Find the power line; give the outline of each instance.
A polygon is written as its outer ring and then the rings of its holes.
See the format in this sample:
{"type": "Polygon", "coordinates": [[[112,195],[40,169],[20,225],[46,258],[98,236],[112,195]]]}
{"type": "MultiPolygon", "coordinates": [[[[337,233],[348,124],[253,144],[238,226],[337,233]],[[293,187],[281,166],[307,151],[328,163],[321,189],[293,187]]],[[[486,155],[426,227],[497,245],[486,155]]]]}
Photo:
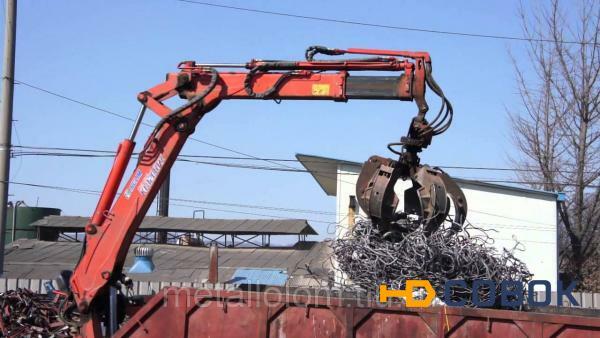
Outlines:
{"type": "MultiPolygon", "coordinates": [[[[95,110],[107,113],[114,116],[131,121],[134,121],[134,119],[91,104],[86,103],[46,89],[21,81],[13,80],[17,83],[22,84],[28,87],[71,102],[76,103],[95,110]]],[[[301,171],[302,169],[267,159],[258,157],[253,155],[229,148],[195,138],[190,136],[188,139],[213,147],[240,155],[260,161],[264,161],[282,167],[290,169],[285,171],[301,171]]],[[[153,128],[155,127],[147,123],[141,122],[141,124],[147,127],[153,128]]],[[[332,180],[332,178],[328,176],[323,176],[321,177],[332,180]]],[[[342,180],[339,182],[350,183],[342,180]]],[[[322,176],[314,173],[315,176],[322,176]]]]}
{"type": "MultiPolygon", "coordinates": [[[[284,212],[320,215],[336,215],[336,213],[327,211],[310,209],[306,209],[290,208],[270,206],[235,203],[216,202],[216,201],[199,200],[179,198],[171,198],[168,200],[178,202],[225,206],[243,208],[266,210],[284,212]]],[[[11,181],[7,183],[17,185],[48,189],[92,195],[97,195],[101,194],[101,191],[95,190],[68,187],[52,185],[47,185],[25,182],[11,181]]]]}
{"type": "MultiPolygon", "coordinates": [[[[130,121],[135,122],[135,119],[88,103],[57,93],[23,81],[18,80],[14,80],[15,84],[19,84],[24,85],[28,87],[62,99],[87,107],[91,109],[109,114],[116,117],[130,121]]],[[[239,151],[226,147],[192,137],[187,138],[199,143],[247,157],[271,163],[279,166],[292,167],[266,159],[262,159],[256,156],[239,151]]],[[[154,126],[145,122],[141,122],[141,124],[147,127],[154,128],[154,126]]]]}
{"type": "MultiPolygon", "coordinates": [[[[177,198],[171,198],[170,201],[182,202],[186,203],[205,204],[219,205],[235,207],[290,212],[294,212],[310,214],[327,215],[336,215],[336,213],[324,211],[307,209],[298,209],[256,205],[228,203],[177,198]]],[[[55,190],[92,195],[99,195],[101,191],[87,189],[50,185],[46,185],[24,182],[9,181],[10,184],[55,190]]],[[[550,226],[554,226],[552,224],[539,222],[502,215],[471,209],[468,211],[516,221],[550,226]]],[[[225,209],[213,209],[202,207],[203,209],[210,210],[235,213],[277,218],[287,218],[281,216],[252,213],[238,211],[225,209]]],[[[322,220],[306,219],[307,221],[331,224],[336,223],[322,220]]],[[[527,229],[540,229],[539,227],[518,225],[517,227],[527,229]]],[[[507,227],[512,225],[502,224],[482,223],[480,224],[498,225],[507,227]]],[[[180,206],[193,207],[188,205],[184,205],[172,204],[180,206]]]]}
{"type": "Polygon", "coordinates": [[[87,107],[91,109],[103,112],[119,118],[134,122],[135,122],[135,119],[108,110],[85,102],[65,96],[61,94],[39,87],[19,80],[14,80],[14,83],[18,85],[23,85],[28,87],[45,93],[80,105],[87,107]]]}
{"type": "MultiPolygon", "coordinates": [[[[23,152],[13,152],[17,156],[54,156],[54,154],[60,154],[56,156],[67,156],[71,155],[75,157],[113,157],[116,153],[115,151],[83,148],[46,147],[42,146],[13,146],[13,148],[19,148],[33,150],[63,151],[80,152],[100,153],[106,155],[99,155],[91,156],[75,153],[63,153],[23,152]]],[[[266,161],[264,160],[279,162],[314,163],[330,164],[332,160],[306,160],[275,158],[254,158],[230,156],[199,155],[195,154],[180,154],[179,157],[192,158],[235,160],[266,161]]],[[[441,165],[436,167],[444,169],[465,170],[492,171],[525,172],[540,172],[539,169],[496,167],[474,166],[441,165]]],[[[572,173],[576,173],[575,171],[565,170],[554,170],[549,172],[572,173]]],[[[592,171],[583,171],[587,174],[592,174],[597,173],[592,171]]],[[[354,173],[347,173],[350,175],[358,175],[354,173]]],[[[302,171],[302,169],[297,169],[302,171]]]]}
{"type": "Polygon", "coordinates": [[[545,232],[555,232],[556,230],[556,225],[552,226],[539,226],[541,227],[533,226],[528,226],[508,224],[489,223],[483,222],[476,222],[477,226],[492,226],[492,229],[498,228],[513,229],[519,229],[536,231],[545,232]]]}
{"type": "MultiPolygon", "coordinates": [[[[463,178],[457,177],[457,178],[466,180],[479,181],[485,183],[505,183],[520,184],[541,185],[545,185],[552,184],[549,182],[532,181],[516,180],[494,179],[487,179],[467,178],[463,178]]],[[[581,186],[576,183],[565,183],[561,182],[561,183],[554,182],[553,185],[562,186],[581,186]]],[[[586,188],[600,188],[600,185],[586,185],[582,185],[586,188]]]]}
{"type": "MultiPolygon", "coordinates": [[[[469,170],[493,171],[498,171],[521,172],[535,172],[540,173],[542,170],[535,168],[519,168],[497,167],[493,167],[471,166],[439,166],[440,168],[445,169],[469,170]]],[[[549,170],[546,172],[553,173],[577,173],[576,171],[564,170],[549,170]]],[[[598,172],[590,171],[584,171],[584,173],[589,174],[594,174],[598,172]]]]}
{"type": "MultiPolygon", "coordinates": [[[[336,179],[331,177],[327,176],[323,172],[311,170],[292,168],[282,168],[234,163],[228,163],[204,161],[192,160],[184,158],[178,158],[177,161],[216,166],[244,169],[260,170],[284,172],[288,172],[309,173],[318,176],[330,179],[336,179]]],[[[454,177],[459,179],[489,183],[527,184],[543,185],[548,183],[546,182],[530,181],[524,181],[503,179],[489,178],[467,177],[454,177]]],[[[74,157],[91,158],[99,157],[108,158],[112,158],[112,155],[62,154],[29,154],[27,155],[42,156],[74,157]]],[[[575,183],[556,183],[554,184],[565,186],[579,186],[575,183]]],[[[586,188],[600,188],[600,185],[588,184],[590,185],[585,185],[586,188]]],[[[357,176],[359,173],[347,173],[347,175],[357,176]]],[[[353,182],[342,181],[343,183],[354,184],[353,182]]],[[[15,156],[25,156],[22,154],[18,154],[15,156]]]]}
{"type": "Polygon", "coordinates": [[[495,240],[515,241],[518,243],[525,242],[543,244],[556,244],[556,242],[546,241],[527,240],[520,239],[516,238],[495,238],[495,240]]]}
{"type": "MultiPolygon", "coordinates": [[[[196,163],[232,167],[244,167],[250,169],[296,172],[309,172],[313,175],[327,179],[335,179],[333,178],[319,173],[298,168],[285,164],[280,163],[275,160],[262,158],[225,147],[204,141],[189,136],[191,140],[214,147],[244,156],[259,161],[264,161],[287,169],[276,170],[279,168],[260,166],[251,166],[217,163],[203,163],[200,161],[196,161],[196,163]]],[[[22,81],[15,80],[15,83],[24,85],[28,87],[48,94],[80,105],[124,119],[131,121],[134,121],[134,119],[88,103],[75,99],[66,96],[22,81]]],[[[480,180],[479,181],[491,183],[504,183],[527,184],[548,184],[545,182],[533,182],[521,181],[499,180],[488,180],[484,181],[480,180]]],[[[578,186],[578,184],[572,183],[562,183],[559,185],[568,186],[578,186]]],[[[589,188],[599,188],[600,186],[596,185],[585,185],[589,188]]],[[[142,125],[153,128],[153,126],[147,123],[141,122],[142,125]]],[[[340,179],[334,178],[344,183],[353,184],[352,182],[348,182],[340,179]]],[[[192,160],[184,160],[189,162],[192,160]]]]}
{"type": "MultiPolygon", "coordinates": [[[[182,155],[175,161],[232,168],[286,172],[309,173],[321,177],[331,179],[337,179],[326,175],[331,173],[327,173],[320,171],[295,168],[283,168],[267,166],[253,165],[238,163],[229,163],[209,161],[202,161],[185,158],[186,155],[182,155]]],[[[113,154],[82,154],[60,153],[37,153],[15,153],[14,157],[27,156],[44,156],[67,157],[90,158],[112,158],[113,154]]],[[[490,178],[466,177],[454,177],[459,179],[482,182],[489,183],[526,184],[531,184],[540,185],[549,184],[546,182],[517,180],[490,178]]],[[[556,185],[567,186],[579,186],[575,183],[555,183],[556,185]]],[[[584,186],[587,188],[600,188],[600,185],[589,184],[584,186]]],[[[345,175],[357,176],[359,173],[342,173],[345,175]]],[[[353,182],[341,181],[350,184],[354,184],[353,182]]]]}
{"type": "Polygon", "coordinates": [[[472,212],[496,217],[501,218],[523,222],[536,224],[543,225],[552,225],[552,224],[534,221],[518,218],[492,213],[485,211],[484,211],[469,209],[468,212],[472,212]]]}
{"type": "Polygon", "coordinates": [[[214,202],[213,201],[197,200],[177,198],[171,198],[170,200],[182,202],[213,205],[217,205],[233,207],[246,208],[266,210],[285,212],[304,213],[308,214],[325,215],[338,215],[334,212],[309,209],[286,208],[282,207],[278,207],[259,205],[255,205],[234,203],[214,202]]]}
{"type": "MultiPolygon", "coordinates": [[[[245,156],[244,160],[250,159],[267,162],[286,169],[263,166],[252,166],[237,164],[216,163],[212,162],[195,161],[179,158],[180,161],[194,162],[200,164],[214,165],[228,167],[232,167],[261,170],[293,172],[308,172],[318,177],[330,180],[338,180],[343,183],[352,184],[354,183],[321,174],[317,172],[294,167],[289,165],[278,162],[278,159],[261,158],[256,156],[195,138],[189,137],[192,140],[213,147],[240,155],[245,156]]],[[[14,82],[59,98],[87,107],[91,109],[109,114],[112,116],[131,121],[136,121],[129,117],[92,104],[87,103],[64,95],[20,80],[14,80],[14,82]]],[[[495,183],[535,184],[548,184],[543,182],[509,181],[509,180],[487,180],[484,182],[495,183]]],[[[452,169],[465,169],[469,167],[446,166],[441,168],[452,169]]],[[[142,121],[141,124],[147,127],[153,128],[155,127],[142,121]]],[[[578,186],[577,184],[569,183],[563,183],[564,186],[578,186]]],[[[596,188],[600,186],[588,185],[587,188],[596,188]]],[[[79,157],[94,157],[92,156],[83,156],[79,155],[79,157]]],[[[510,170],[507,167],[500,170],[510,170]]],[[[77,148],[71,148],[73,151],[77,148]]],[[[352,173],[349,175],[357,175],[352,173]]]]}
{"type": "MultiPolygon", "coordinates": [[[[202,207],[203,210],[215,211],[220,212],[227,212],[239,214],[250,215],[254,216],[267,217],[281,219],[289,219],[286,217],[266,214],[245,212],[230,210],[223,209],[211,208],[202,207]]],[[[197,208],[197,206],[186,205],[184,204],[172,203],[169,205],[175,206],[191,208],[197,208]]],[[[306,219],[306,221],[308,221],[316,223],[320,223],[331,224],[336,222],[329,222],[321,220],[306,219]]]]}
{"type": "MultiPolygon", "coordinates": [[[[113,156],[117,153],[115,151],[85,148],[74,148],[56,147],[34,146],[29,146],[20,145],[16,146],[13,146],[13,148],[18,148],[34,150],[64,151],[97,153],[104,154],[108,154],[105,156],[113,156]]],[[[243,160],[269,161],[286,162],[302,162],[296,159],[268,158],[254,158],[246,157],[224,156],[206,155],[202,155],[180,154],[179,156],[194,158],[220,159],[243,160]]],[[[303,162],[320,163],[331,163],[326,161],[308,160],[303,162]]],[[[104,156],[97,156],[100,157],[106,157],[104,156]]]]}
{"type": "MultiPolygon", "coordinates": [[[[217,166],[237,168],[263,170],[287,172],[318,173],[322,173],[318,171],[310,171],[305,169],[295,168],[278,167],[242,164],[243,163],[228,163],[220,162],[202,161],[185,158],[186,155],[180,155],[175,161],[217,166]]],[[[90,154],[72,153],[28,152],[13,152],[12,157],[38,156],[51,157],[63,157],[86,158],[107,158],[111,159],[114,158],[114,154],[90,154]]],[[[131,157],[137,158],[140,153],[134,153],[131,157]]],[[[354,173],[351,175],[359,175],[354,173]]]]}
{"type": "Polygon", "coordinates": [[[233,10],[247,12],[286,17],[316,21],[336,23],[359,26],[397,30],[446,35],[477,38],[482,38],[502,40],[524,41],[529,42],[556,42],[566,44],[577,44],[596,45],[599,43],[589,42],[568,41],[566,40],[559,41],[551,39],[538,39],[504,35],[486,34],[450,31],[411,27],[380,24],[356,21],[352,20],[331,18],[272,11],[243,7],[219,4],[201,1],[185,0],[176,0],[176,1],[209,7],[233,10]]]}
{"type": "Polygon", "coordinates": [[[63,191],[78,193],[81,193],[91,195],[98,195],[101,193],[100,191],[84,189],[56,186],[46,185],[31,183],[12,181],[5,181],[6,183],[23,186],[27,186],[31,187],[49,189],[63,191]]]}
{"type": "MultiPolygon", "coordinates": [[[[17,83],[22,84],[28,87],[71,102],[76,103],[95,110],[107,113],[114,116],[131,121],[135,121],[131,118],[91,104],[86,103],[46,89],[21,81],[13,80],[17,83]]],[[[282,167],[290,169],[285,171],[301,171],[302,169],[267,159],[261,158],[253,155],[205,141],[189,136],[188,139],[213,147],[240,155],[260,161],[264,161],[282,167]]],[[[313,175],[322,177],[329,180],[338,180],[337,178],[332,178],[328,176],[315,173],[313,175]]],[[[141,124],[147,127],[153,128],[155,127],[147,123],[141,122],[141,124]]],[[[339,179],[340,182],[352,184],[351,182],[347,182],[339,179]]]]}

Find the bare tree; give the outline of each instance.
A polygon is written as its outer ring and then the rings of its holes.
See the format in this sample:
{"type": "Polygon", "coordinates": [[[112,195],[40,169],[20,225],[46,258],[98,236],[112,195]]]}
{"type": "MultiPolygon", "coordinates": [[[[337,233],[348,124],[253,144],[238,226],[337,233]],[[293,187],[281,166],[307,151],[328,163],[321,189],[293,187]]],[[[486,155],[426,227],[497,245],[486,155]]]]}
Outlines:
{"type": "Polygon", "coordinates": [[[549,191],[560,191],[566,193],[567,201],[559,204],[562,238],[560,268],[574,279],[583,281],[582,289],[600,288],[599,282],[590,276],[599,270],[600,211],[600,3],[596,0],[562,3],[558,0],[553,0],[547,8],[534,8],[530,13],[521,5],[520,16],[524,33],[529,40],[527,63],[513,56],[513,60],[522,110],[509,112],[513,131],[514,140],[518,150],[511,158],[518,169],[517,175],[533,187],[549,191]],[[523,70],[525,64],[532,65],[527,70],[523,70]]]}

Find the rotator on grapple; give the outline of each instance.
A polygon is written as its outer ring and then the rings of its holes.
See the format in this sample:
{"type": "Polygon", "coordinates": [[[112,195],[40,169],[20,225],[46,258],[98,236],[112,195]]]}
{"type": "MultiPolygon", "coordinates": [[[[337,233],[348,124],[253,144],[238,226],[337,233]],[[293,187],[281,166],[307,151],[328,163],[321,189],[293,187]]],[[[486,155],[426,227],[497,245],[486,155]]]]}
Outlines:
{"type": "Polygon", "coordinates": [[[408,231],[416,226],[422,226],[429,231],[434,231],[447,219],[452,203],[454,207],[454,225],[459,226],[465,221],[467,207],[466,201],[459,187],[443,171],[420,164],[418,153],[429,145],[433,137],[447,130],[452,120],[452,106],[432,77],[431,59],[428,53],[385,50],[357,49],[333,49],[314,45],[306,50],[306,61],[254,60],[240,64],[204,64],[188,61],[180,63],[178,72],[168,74],[165,82],[139,94],[138,99],[142,105],[130,137],[121,142],[112,168],[94,213],[85,228],[86,236],[82,255],[71,277],[63,275],[63,290],[70,296],[64,301],[63,314],[66,321],[79,328],[80,335],[88,337],[101,337],[100,323],[104,323],[109,334],[116,332],[122,319],[120,315],[130,302],[123,300],[125,292],[120,288],[131,284],[122,272],[128,249],[141,222],[188,137],[192,134],[201,118],[224,100],[244,99],[281,100],[328,100],[344,102],[353,99],[416,101],[418,113],[412,120],[406,136],[387,147],[400,157],[396,160],[373,156],[365,164],[357,182],[357,198],[362,209],[380,229],[384,236],[393,237],[394,233],[408,231]],[[161,118],[141,150],[137,163],[118,198],[117,193],[135,146],[134,141],[146,109],[153,111],[161,118]],[[438,115],[430,121],[424,117],[429,109],[425,98],[426,86],[443,100],[438,115]],[[399,179],[412,181],[413,187],[404,193],[404,210],[396,211],[399,201],[393,188],[399,179]],[[365,58],[320,60],[313,59],[319,54],[334,56],[348,54],[369,55],[365,58]],[[173,110],[163,103],[176,95],[188,101],[173,110]],[[382,72],[400,72],[400,76],[353,75],[358,71],[382,72]],[[244,71],[219,71],[228,68],[246,69],[244,71]]]}

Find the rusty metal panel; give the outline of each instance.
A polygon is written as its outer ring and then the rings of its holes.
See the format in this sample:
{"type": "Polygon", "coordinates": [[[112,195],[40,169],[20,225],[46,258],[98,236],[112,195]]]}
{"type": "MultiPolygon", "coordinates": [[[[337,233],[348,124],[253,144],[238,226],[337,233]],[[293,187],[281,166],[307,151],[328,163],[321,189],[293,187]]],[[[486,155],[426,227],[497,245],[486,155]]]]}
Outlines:
{"type": "Polygon", "coordinates": [[[124,324],[115,337],[237,337],[251,338],[266,337],[411,337],[499,337],[508,338],[519,337],[556,338],[583,337],[600,337],[600,317],[599,313],[582,315],[582,310],[573,309],[569,315],[564,314],[446,307],[440,306],[425,308],[408,308],[398,305],[382,305],[370,300],[327,297],[302,288],[293,293],[279,288],[270,288],[264,292],[169,287],[156,294],[124,324]]]}
{"type": "Polygon", "coordinates": [[[444,334],[448,337],[487,337],[497,337],[501,332],[504,337],[525,338],[535,336],[536,326],[523,330],[515,321],[502,319],[482,318],[472,318],[456,317],[455,315],[454,320],[455,323],[451,330],[450,330],[444,334]]]}
{"type": "Polygon", "coordinates": [[[359,338],[382,337],[395,337],[412,335],[414,337],[432,338],[437,336],[439,321],[438,317],[434,315],[426,313],[421,313],[397,311],[390,312],[386,311],[372,311],[355,329],[355,337],[359,338]]]}
{"type": "Polygon", "coordinates": [[[343,321],[339,319],[331,308],[323,307],[314,307],[292,304],[287,304],[283,306],[271,316],[268,322],[268,336],[272,338],[281,337],[344,337],[348,329],[343,321]]]}
{"type": "Polygon", "coordinates": [[[260,313],[255,310],[252,305],[242,301],[238,301],[229,300],[224,303],[218,299],[208,299],[200,306],[190,308],[188,314],[188,322],[187,328],[190,333],[188,337],[259,337],[257,324],[264,321],[260,317],[260,313]]]}

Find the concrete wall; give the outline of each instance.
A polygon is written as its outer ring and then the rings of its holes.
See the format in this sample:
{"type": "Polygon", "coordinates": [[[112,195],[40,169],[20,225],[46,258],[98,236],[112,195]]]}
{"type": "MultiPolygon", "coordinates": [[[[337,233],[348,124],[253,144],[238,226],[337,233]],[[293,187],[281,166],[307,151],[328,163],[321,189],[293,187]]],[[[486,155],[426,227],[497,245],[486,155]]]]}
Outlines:
{"type": "MultiPolygon", "coordinates": [[[[552,285],[553,290],[556,290],[557,272],[557,221],[556,198],[552,194],[523,190],[519,191],[508,187],[482,185],[458,182],[465,194],[468,204],[468,213],[467,220],[473,224],[486,229],[495,229],[489,233],[494,240],[494,246],[500,251],[504,248],[511,250],[516,244],[515,239],[521,243],[515,252],[515,256],[525,262],[536,279],[548,280],[552,285]]],[[[355,186],[360,167],[355,165],[339,164],[338,169],[336,208],[338,225],[335,236],[340,237],[347,233],[348,218],[347,219],[350,196],[356,195],[355,186]]],[[[410,187],[410,182],[399,182],[396,187],[396,191],[402,205],[403,189],[410,187]]]]}

